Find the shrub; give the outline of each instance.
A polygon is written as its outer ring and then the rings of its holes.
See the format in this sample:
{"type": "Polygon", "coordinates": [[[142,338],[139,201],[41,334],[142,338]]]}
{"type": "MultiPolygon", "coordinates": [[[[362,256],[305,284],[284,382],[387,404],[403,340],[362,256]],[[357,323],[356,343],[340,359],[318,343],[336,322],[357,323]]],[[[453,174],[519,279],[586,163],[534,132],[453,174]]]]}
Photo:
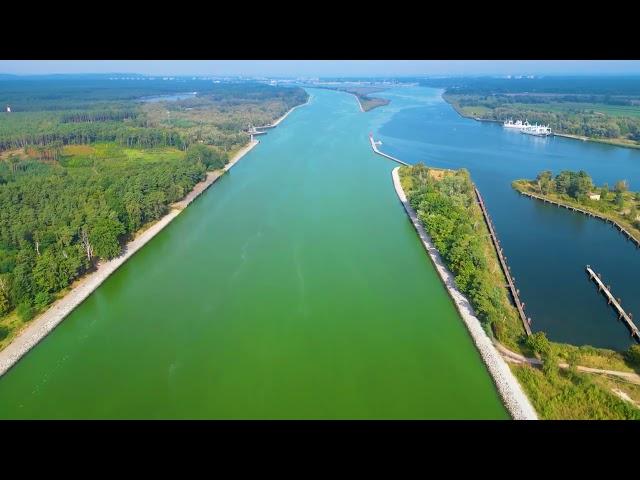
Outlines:
{"type": "Polygon", "coordinates": [[[526,342],[528,347],[532,349],[535,353],[539,355],[543,358],[548,357],[551,352],[551,345],[544,332],[536,332],[527,338],[526,342]]]}
{"type": "Polygon", "coordinates": [[[31,320],[34,316],[34,311],[32,306],[30,302],[26,301],[19,304],[17,308],[17,312],[21,319],[25,322],[31,320]]]}
{"type": "Polygon", "coordinates": [[[629,363],[637,367],[640,367],[640,345],[632,345],[624,354],[625,359],[629,363]]]}
{"type": "Polygon", "coordinates": [[[10,332],[10,328],[4,325],[0,325],[0,340],[2,340],[6,338],[9,334],[10,332]]]}
{"type": "Polygon", "coordinates": [[[47,292],[40,292],[35,296],[34,305],[36,310],[40,311],[47,307],[51,302],[54,298],[47,292]]]}

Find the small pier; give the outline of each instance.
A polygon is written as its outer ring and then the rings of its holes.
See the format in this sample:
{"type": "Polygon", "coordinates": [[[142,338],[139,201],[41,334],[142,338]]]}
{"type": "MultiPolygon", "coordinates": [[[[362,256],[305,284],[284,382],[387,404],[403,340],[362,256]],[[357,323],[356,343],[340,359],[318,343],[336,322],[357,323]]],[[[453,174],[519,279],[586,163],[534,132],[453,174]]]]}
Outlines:
{"type": "Polygon", "coordinates": [[[599,291],[603,293],[608,302],[616,311],[618,315],[618,319],[624,321],[631,333],[631,335],[636,341],[640,342],[640,332],[632,320],[632,315],[626,312],[620,305],[620,301],[613,296],[610,291],[608,286],[605,286],[601,279],[600,275],[595,273],[595,272],[588,264],[585,269],[589,275],[590,280],[594,280],[597,285],[599,291]]]}
{"type": "Polygon", "coordinates": [[[256,127],[250,127],[248,131],[249,134],[252,135],[262,135],[267,133],[268,132],[258,130],[256,127]]]}
{"type": "Polygon", "coordinates": [[[373,134],[370,134],[369,137],[371,146],[374,152],[380,155],[398,163],[405,166],[411,166],[411,165],[396,158],[382,152],[377,148],[377,145],[373,138],[373,134]]]}
{"type": "Polygon", "coordinates": [[[518,190],[521,195],[540,200],[547,203],[595,218],[596,218],[611,224],[615,227],[625,236],[634,243],[640,249],[640,239],[637,238],[628,231],[621,225],[614,220],[605,217],[596,213],[591,212],[569,205],[558,202],[527,192],[523,192],[518,190]]]}
{"type": "Polygon", "coordinates": [[[474,185],[474,190],[486,224],[489,230],[491,239],[498,257],[502,270],[508,282],[507,286],[509,289],[514,303],[517,309],[526,333],[529,337],[532,333],[530,325],[531,321],[530,318],[526,317],[524,310],[524,303],[522,303],[519,297],[519,290],[515,288],[515,283],[510,273],[510,270],[507,264],[495,232],[495,230],[490,219],[479,190],[474,185]]]}

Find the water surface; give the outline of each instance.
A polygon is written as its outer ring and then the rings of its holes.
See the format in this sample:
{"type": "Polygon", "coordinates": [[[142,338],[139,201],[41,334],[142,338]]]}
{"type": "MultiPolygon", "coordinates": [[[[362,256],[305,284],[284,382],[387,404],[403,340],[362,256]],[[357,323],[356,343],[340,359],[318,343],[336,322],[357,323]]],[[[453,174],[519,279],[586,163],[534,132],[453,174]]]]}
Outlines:
{"type": "Polygon", "coordinates": [[[462,118],[440,97],[441,90],[417,87],[393,89],[376,94],[393,100],[379,120],[377,130],[383,142],[382,150],[410,163],[422,161],[429,165],[450,168],[467,168],[481,191],[514,275],[534,331],[543,330],[554,340],[623,350],[634,343],[624,325],[616,320],[615,314],[584,271],[585,265],[590,264],[612,288],[614,295],[621,298],[625,309],[640,316],[640,250],[607,223],[523,197],[512,189],[511,181],[521,178],[534,178],[541,170],[551,170],[556,174],[563,170],[586,170],[598,185],[608,182],[611,187],[619,179],[629,180],[631,190],[640,190],[640,150],[630,149],[557,137],[544,138],[534,137],[503,129],[501,125],[462,118]]]}
{"type": "Polygon", "coordinates": [[[326,90],[313,90],[310,104],[293,112],[280,126],[261,138],[261,143],[109,279],[44,340],[0,380],[0,418],[508,418],[483,363],[394,192],[390,172],[395,165],[371,152],[367,134],[390,118],[384,109],[362,115],[353,95],[326,90]]]}

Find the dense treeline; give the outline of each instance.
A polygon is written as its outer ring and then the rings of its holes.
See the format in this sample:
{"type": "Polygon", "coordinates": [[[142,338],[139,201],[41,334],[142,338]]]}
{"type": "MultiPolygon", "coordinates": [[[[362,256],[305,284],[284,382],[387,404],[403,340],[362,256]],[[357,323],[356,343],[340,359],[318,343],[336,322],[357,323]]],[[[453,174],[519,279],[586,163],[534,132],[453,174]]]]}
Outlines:
{"type": "Polygon", "coordinates": [[[446,88],[449,92],[459,94],[478,94],[482,95],[501,94],[520,94],[525,92],[539,94],[572,95],[578,98],[583,98],[593,96],[616,98],[622,97],[633,98],[640,98],[640,77],[636,76],[580,76],[519,78],[471,77],[420,79],[420,83],[425,86],[440,88],[446,88]]]}
{"type": "Polygon", "coordinates": [[[499,121],[512,120],[527,120],[531,123],[537,123],[549,125],[553,130],[558,132],[595,138],[612,139],[624,138],[636,142],[640,142],[640,116],[611,115],[597,110],[591,105],[584,107],[572,103],[562,104],[556,96],[552,99],[545,97],[537,97],[534,103],[525,98],[500,95],[481,96],[477,95],[458,95],[446,94],[445,99],[454,105],[461,113],[465,113],[465,107],[480,108],[478,115],[480,118],[499,121]]]}
{"type": "Polygon", "coordinates": [[[549,125],[554,132],[587,137],[630,147],[640,145],[640,77],[560,77],[538,78],[485,78],[454,78],[421,80],[422,85],[442,88],[446,90],[444,97],[460,114],[493,121],[520,120],[549,125]]]}
{"type": "Polygon", "coordinates": [[[0,311],[0,316],[15,307],[24,319],[30,318],[34,310],[41,310],[53,299],[53,295],[89,269],[100,259],[109,259],[119,255],[125,239],[146,223],[158,219],[166,213],[169,204],[180,199],[203,177],[206,167],[198,158],[188,155],[188,160],[180,162],[159,162],[151,164],[137,164],[101,165],[96,168],[73,169],[51,168],[49,172],[37,174],[21,174],[0,188],[0,311]]]}
{"type": "Polygon", "coordinates": [[[307,93],[299,88],[273,87],[256,83],[215,84],[210,81],[111,81],[101,77],[88,79],[0,80],[0,101],[12,105],[12,113],[0,112],[0,340],[9,335],[10,327],[1,318],[15,309],[24,322],[47,306],[59,292],[101,261],[120,255],[124,243],[141,227],[162,217],[172,203],[182,199],[205,174],[206,170],[223,168],[230,154],[248,142],[247,126],[271,123],[292,107],[306,101],[307,93]],[[139,102],[139,98],[197,90],[198,97],[179,101],[139,102]]]}
{"type": "Polygon", "coordinates": [[[119,122],[101,122],[99,123],[59,123],[45,129],[39,127],[4,136],[0,131],[0,151],[36,146],[44,146],[58,141],[61,145],[82,144],[113,141],[131,147],[135,146],[149,148],[164,146],[172,146],[183,149],[187,149],[187,140],[175,129],[138,127],[119,122]]]}
{"type": "Polygon", "coordinates": [[[70,112],[61,115],[60,120],[63,123],[97,122],[112,121],[118,121],[137,117],[138,113],[135,109],[125,109],[121,110],[86,111],[70,112]]]}
{"type": "Polygon", "coordinates": [[[273,87],[265,84],[245,83],[217,84],[199,81],[191,82],[144,81],[145,89],[141,88],[141,81],[119,81],[104,79],[78,85],[76,89],[70,89],[64,81],[32,81],[16,86],[11,82],[0,81],[0,97],[12,107],[12,113],[0,113],[0,152],[33,146],[45,146],[54,142],[64,145],[87,144],[98,142],[116,142],[124,146],[145,148],[174,147],[185,150],[194,142],[216,145],[228,151],[235,149],[246,143],[247,137],[242,133],[249,125],[267,124],[294,106],[306,102],[307,93],[302,88],[273,87]],[[188,87],[199,88],[197,97],[169,102],[142,103],[137,101],[145,94],[184,92],[188,87]],[[84,109],[78,110],[78,100],[86,103],[84,109]],[[51,108],[51,102],[55,100],[55,108],[51,108]]]}
{"type": "Polygon", "coordinates": [[[450,271],[454,274],[456,285],[470,300],[480,319],[489,331],[490,327],[499,340],[513,345],[520,340],[524,332],[516,313],[515,308],[511,305],[504,285],[506,281],[498,266],[491,245],[487,239],[487,230],[480,210],[476,202],[472,183],[468,171],[463,169],[450,174],[440,175],[432,175],[429,169],[422,164],[418,164],[410,168],[402,167],[400,171],[403,179],[403,187],[407,193],[410,203],[417,213],[450,271]]]}

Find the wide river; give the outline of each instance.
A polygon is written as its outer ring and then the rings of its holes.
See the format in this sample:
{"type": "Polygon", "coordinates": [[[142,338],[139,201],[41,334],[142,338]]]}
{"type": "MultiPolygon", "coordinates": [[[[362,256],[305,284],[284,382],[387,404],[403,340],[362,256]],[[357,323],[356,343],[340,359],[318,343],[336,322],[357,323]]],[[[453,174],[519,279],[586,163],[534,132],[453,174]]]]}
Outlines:
{"type": "MultiPolygon", "coordinates": [[[[458,154],[467,144],[477,163],[494,161],[488,145],[478,146],[455,127],[466,124],[476,140],[500,131],[456,118],[433,89],[403,89],[387,92],[395,97],[392,105],[362,114],[353,95],[315,89],[310,104],[293,112],[278,128],[271,130],[251,152],[119,270],[0,380],[0,418],[461,418],[509,418],[476,349],[407,218],[393,188],[390,173],[395,164],[371,153],[367,133],[380,131],[393,152],[413,160],[445,131],[454,144],[434,147],[438,163],[460,162],[458,154]]],[[[499,193],[485,192],[491,207],[501,202],[499,193]]],[[[503,179],[484,176],[477,179],[481,187],[503,179]]],[[[533,203],[521,202],[524,209],[533,209],[533,203]]],[[[530,248],[538,248],[534,234],[530,248]]],[[[618,238],[617,249],[626,248],[618,238]]]]}

